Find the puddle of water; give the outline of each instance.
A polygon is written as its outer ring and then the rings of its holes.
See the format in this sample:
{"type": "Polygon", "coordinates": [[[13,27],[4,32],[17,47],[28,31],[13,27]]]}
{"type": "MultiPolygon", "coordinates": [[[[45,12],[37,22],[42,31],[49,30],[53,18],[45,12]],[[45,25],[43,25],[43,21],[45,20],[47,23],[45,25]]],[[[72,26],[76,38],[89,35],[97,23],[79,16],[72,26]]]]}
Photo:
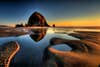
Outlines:
{"type": "Polygon", "coordinates": [[[57,45],[51,47],[57,49],[55,50],[66,51],[71,51],[73,49],[71,47],[66,44],[61,44],[57,45]]]}

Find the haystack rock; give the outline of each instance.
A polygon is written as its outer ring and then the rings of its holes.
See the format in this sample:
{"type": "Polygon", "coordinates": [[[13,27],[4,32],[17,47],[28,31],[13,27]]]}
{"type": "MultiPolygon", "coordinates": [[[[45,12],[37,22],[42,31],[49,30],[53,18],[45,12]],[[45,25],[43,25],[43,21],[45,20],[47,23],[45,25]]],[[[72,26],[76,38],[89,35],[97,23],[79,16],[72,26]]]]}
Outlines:
{"type": "Polygon", "coordinates": [[[44,26],[48,27],[49,26],[46,21],[43,15],[37,12],[34,12],[29,18],[28,22],[28,26],[44,26]]]}

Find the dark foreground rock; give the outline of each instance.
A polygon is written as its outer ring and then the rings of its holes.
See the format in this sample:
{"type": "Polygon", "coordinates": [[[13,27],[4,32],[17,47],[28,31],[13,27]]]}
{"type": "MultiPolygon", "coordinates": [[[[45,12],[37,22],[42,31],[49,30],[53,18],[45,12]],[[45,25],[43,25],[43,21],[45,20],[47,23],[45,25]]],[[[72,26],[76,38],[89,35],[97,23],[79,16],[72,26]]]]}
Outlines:
{"type": "Polygon", "coordinates": [[[14,55],[18,52],[19,48],[19,44],[18,46],[17,42],[7,42],[9,43],[5,43],[5,44],[0,46],[0,67],[9,67],[10,62],[14,55]]]}

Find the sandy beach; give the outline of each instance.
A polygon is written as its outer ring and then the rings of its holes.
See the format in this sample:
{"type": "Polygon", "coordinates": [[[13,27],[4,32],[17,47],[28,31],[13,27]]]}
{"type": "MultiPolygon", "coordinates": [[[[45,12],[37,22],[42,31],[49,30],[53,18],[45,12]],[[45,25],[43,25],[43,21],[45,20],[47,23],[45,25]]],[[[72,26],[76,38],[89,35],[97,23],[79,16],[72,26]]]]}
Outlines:
{"type": "MultiPolygon", "coordinates": [[[[49,48],[49,52],[50,51],[52,55],[54,55],[56,59],[55,60],[54,62],[56,62],[57,65],[61,65],[64,67],[99,67],[100,65],[100,32],[93,32],[83,31],[85,32],[81,31],[76,31],[76,33],[72,33],[68,35],[70,35],[76,37],[80,39],[79,41],[77,40],[69,40],[58,38],[53,38],[52,41],[53,45],[65,43],[64,44],[70,45],[68,46],[72,47],[72,50],[70,51],[63,51],[57,50],[53,48],[49,48]],[[57,62],[55,61],[61,61],[59,62],[61,63],[57,62]]],[[[56,66],[58,67],[60,66],[56,66]]]]}
{"type": "Polygon", "coordinates": [[[23,28],[16,28],[12,27],[2,28],[0,26],[0,37],[4,37],[13,36],[18,36],[23,35],[28,33],[29,32],[25,32],[23,28]]]}
{"type": "MultiPolygon", "coordinates": [[[[64,35],[68,35],[74,37],[79,38],[79,40],[74,40],[59,38],[55,38],[55,37],[50,40],[50,46],[48,48],[50,54],[47,56],[49,56],[51,57],[47,60],[46,65],[43,66],[47,67],[51,67],[49,66],[53,67],[51,66],[56,67],[99,67],[100,65],[100,32],[92,31],[74,31],[74,33],[67,33],[69,34],[64,33],[64,35]],[[73,49],[69,51],[61,51],[50,47],[56,45],[57,45],[60,44],[66,44],[70,47],[73,49]]],[[[9,67],[9,65],[12,59],[16,54],[19,50],[20,48],[17,42],[10,42],[8,43],[3,44],[5,45],[0,46],[0,65],[4,67],[9,67]]],[[[26,27],[26,29],[22,28],[6,28],[8,29],[4,28],[2,29],[1,27],[0,30],[0,37],[14,36],[18,36],[26,34],[30,34],[29,33],[29,30],[31,30],[31,28],[27,29],[26,27]],[[28,31],[28,32],[26,32],[24,31],[28,31]]],[[[59,33],[59,34],[63,34],[61,33],[63,32],[59,33]]]]}

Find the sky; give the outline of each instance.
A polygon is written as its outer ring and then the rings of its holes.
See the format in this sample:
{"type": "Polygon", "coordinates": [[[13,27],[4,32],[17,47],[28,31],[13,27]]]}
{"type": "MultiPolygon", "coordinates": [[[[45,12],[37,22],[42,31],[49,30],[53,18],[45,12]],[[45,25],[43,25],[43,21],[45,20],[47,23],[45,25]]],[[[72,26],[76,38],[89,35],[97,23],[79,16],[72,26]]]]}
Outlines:
{"type": "Polygon", "coordinates": [[[45,18],[48,24],[51,25],[55,24],[57,26],[100,26],[100,1],[98,0],[0,0],[0,25],[11,25],[23,23],[23,24],[27,23],[30,16],[31,15],[36,11],[42,14],[45,18]]]}

